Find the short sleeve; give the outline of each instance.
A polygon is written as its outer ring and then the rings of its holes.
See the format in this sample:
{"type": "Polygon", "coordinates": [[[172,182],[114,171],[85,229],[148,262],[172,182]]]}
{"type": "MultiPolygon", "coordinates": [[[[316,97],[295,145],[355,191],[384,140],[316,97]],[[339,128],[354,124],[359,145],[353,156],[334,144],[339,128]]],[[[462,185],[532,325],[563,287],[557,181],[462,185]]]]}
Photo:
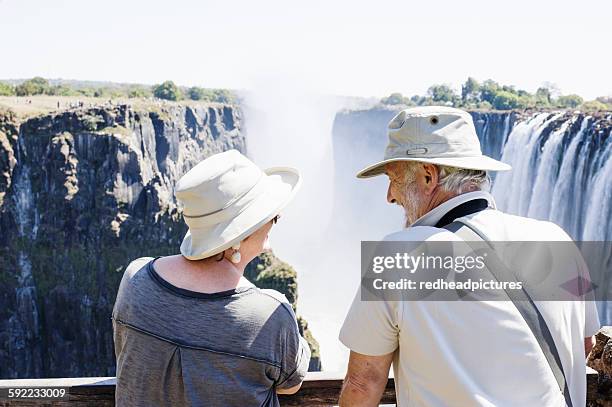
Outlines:
{"type": "Polygon", "coordinates": [[[341,342],[351,350],[358,353],[371,356],[379,356],[391,353],[397,349],[399,332],[397,309],[397,302],[383,301],[361,301],[360,290],[358,290],[340,331],[339,338],[341,342]]]}
{"type": "Polygon", "coordinates": [[[134,275],[134,274],[150,261],[154,259],[153,257],[141,257],[130,262],[126,268],[123,275],[118,289],[113,307],[112,314],[113,319],[126,317],[123,313],[126,303],[126,292],[129,281],[134,275]]]}
{"type": "Polygon", "coordinates": [[[304,379],[308,370],[311,355],[310,348],[306,340],[300,334],[295,315],[290,305],[283,303],[282,305],[287,309],[291,316],[283,330],[284,350],[281,359],[281,376],[276,386],[278,388],[287,389],[299,385],[304,379]]]}
{"type": "Polygon", "coordinates": [[[590,337],[594,335],[599,331],[600,327],[600,322],[596,305],[596,302],[592,300],[585,300],[585,328],[584,337],[590,337]]]}

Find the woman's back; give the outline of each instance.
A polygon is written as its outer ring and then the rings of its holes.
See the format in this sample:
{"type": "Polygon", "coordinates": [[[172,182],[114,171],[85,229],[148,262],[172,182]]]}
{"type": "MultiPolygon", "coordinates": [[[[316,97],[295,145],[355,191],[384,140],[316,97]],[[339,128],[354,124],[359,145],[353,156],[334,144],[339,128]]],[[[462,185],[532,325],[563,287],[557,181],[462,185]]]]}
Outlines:
{"type": "Polygon", "coordinates": [[[152,258],[142,258],[132,262],[127,268],[120,286],[113,313],[117,362],[117,405],[207,405],[240,406],[251,405],[274,406],[278,404],[275,388],[291,388],[302,381],[308,366],[310,351],[304,339],[300,336],[293,311],[282,295],[272,290],[261,290],[251,285],[226,291],[208,294],[185,290],[172,285],[155,272],[152,258]]]}

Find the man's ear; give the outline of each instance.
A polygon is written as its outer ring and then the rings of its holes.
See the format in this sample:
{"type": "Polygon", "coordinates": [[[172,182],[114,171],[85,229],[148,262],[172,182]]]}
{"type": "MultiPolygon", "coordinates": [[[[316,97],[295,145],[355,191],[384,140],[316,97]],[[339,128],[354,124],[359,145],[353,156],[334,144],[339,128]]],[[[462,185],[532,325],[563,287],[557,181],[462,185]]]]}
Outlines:
{"type": "Polygon", "coordinates": [[[435,189],[438,183],[438,170],[436,166],[432,164],[425,163],[421,165],[421,173],[422,191],[427,195],[431,195],[435,189]]]}

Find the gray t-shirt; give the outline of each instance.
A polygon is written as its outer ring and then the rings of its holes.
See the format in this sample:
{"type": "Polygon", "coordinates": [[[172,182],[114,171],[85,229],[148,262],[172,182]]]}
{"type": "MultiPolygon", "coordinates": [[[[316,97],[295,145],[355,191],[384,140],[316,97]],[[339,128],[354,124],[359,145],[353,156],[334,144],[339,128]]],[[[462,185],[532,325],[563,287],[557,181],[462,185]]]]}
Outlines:
{"type": "Polygon", "coordinates": [[[155,260],[149,257],[135,260],[127,267],[120,285],[113,312],[114,341],[117,365],[116,405],[121,406],[279,406],[275,388],[289,388],[301,383],[307,371],[310,355],[308,344],[300,335],[293,310],[283,295],[273,290],[262,290],[250,284],[229,291],[207,294],[185,290],[172,285],[157,274],[152,265],[155,260]]]}

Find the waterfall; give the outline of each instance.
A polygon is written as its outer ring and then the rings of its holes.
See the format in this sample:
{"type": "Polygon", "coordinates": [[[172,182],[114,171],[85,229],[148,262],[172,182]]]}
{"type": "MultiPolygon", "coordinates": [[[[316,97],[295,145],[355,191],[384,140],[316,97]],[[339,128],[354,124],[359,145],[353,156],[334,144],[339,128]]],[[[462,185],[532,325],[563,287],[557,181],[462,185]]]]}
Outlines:
{"type": "MultiPolygon", "coordinates": [[[[500,210],[510,213],[553,222],[559,225],[579,244],[583,241],[596,241],[609,242],[612,238],[612,222],[609,217],[612,212],[612,140],[610,126],[611,115],[594,117],[578,113],[538,113],[519,123],[507,136],[500,159],[514,167],[512,171],[499,174],[495,180],[492,191],[500,210]]],[[[609,244],[589,248],[589,259],[598,261],[595,267],[601,270],[608,270],[612,261],[609,244]]],[[[612,308],[607,301],[599,301],[598,306],[601,324],[612,323],[612,308]]],[[[602,288],[611,286],[610,277],[605,273],[593,280],[602,288]]],[[[488,139],[481,137],[481,141],[486,143],[488,139]]]]}
{"type": "Polygon", "coordinates": [[[572,238],[578,241],[584,240],[607,241],[612,238],[612,223],[609,218],[612,208],[612,162],[609,158],[612,154],[612,139],[610,135],[610,126],[605,124],[611,117],[596,118],[577,113],[536,113],[517,124],[508,135],[500,159],[511,165],[514,170],[498,174],[492,189],[499,209],[505,212],[553,222],[563,227],[572,238]]]}

